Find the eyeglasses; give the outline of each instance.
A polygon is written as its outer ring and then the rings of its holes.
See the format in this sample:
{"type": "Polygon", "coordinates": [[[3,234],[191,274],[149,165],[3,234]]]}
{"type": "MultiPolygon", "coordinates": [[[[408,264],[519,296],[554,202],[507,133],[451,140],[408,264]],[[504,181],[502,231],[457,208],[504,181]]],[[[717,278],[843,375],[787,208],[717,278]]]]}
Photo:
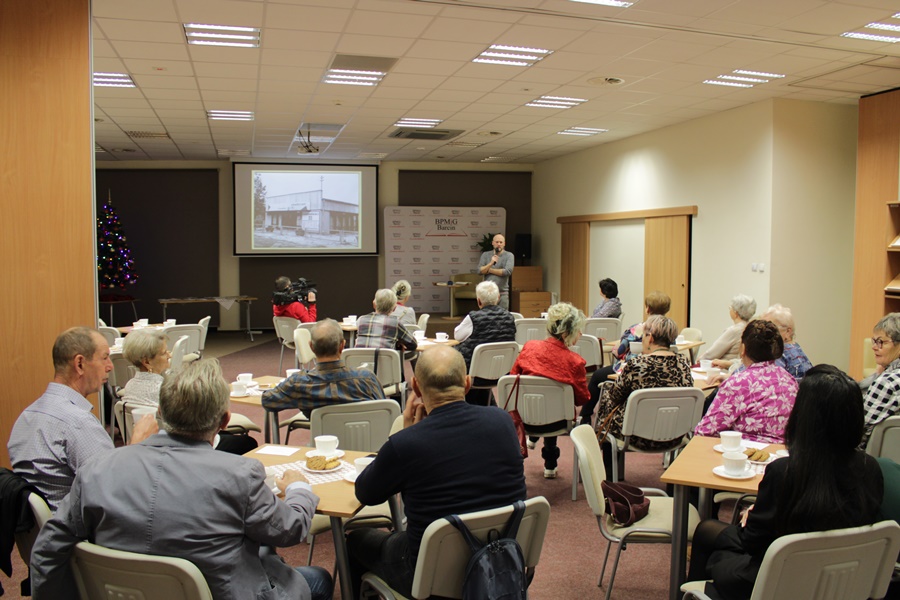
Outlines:
{"type": "Polygon", "coordinates": [[[879,338],[872,338],[872,344],[873,348],[878,349],[882,349],[885,343],[889,343],[893,345],[894,341],[889,338],[885,339],[879,338]]]}

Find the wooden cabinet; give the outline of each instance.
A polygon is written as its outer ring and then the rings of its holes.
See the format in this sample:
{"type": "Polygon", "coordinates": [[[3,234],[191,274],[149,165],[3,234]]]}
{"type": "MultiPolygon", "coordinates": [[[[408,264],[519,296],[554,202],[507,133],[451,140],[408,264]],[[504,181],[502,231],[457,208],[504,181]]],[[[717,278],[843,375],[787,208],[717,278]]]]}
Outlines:
{"type": "Polygon", "coordinates": [[[551,292],[537,291],[539,292],[522,292],[512,291],[510,301],[510,311],[520,313],[527,318],[539,318],[542,312],[546,312],[551,303],[551,292]]]}
{"type": "Polygon", "coordinates": [[[542,290],[542,267],[538,266],[516,266],[511,276],[510,286],[512,292],[536,292],[542,290]]]}

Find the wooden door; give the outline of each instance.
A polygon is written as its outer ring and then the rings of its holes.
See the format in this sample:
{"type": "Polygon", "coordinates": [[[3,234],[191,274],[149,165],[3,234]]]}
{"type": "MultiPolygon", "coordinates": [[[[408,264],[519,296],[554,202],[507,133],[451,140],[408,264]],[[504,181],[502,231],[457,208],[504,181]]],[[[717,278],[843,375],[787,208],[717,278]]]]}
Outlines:
{"type": "Polygon", "coordinates": [[[589,283],[588,278],[590,263],[590,223],[586,222],[562,223],[561,238],[560,291],[559,302],[569,302],[589,315],[589,283]]]}
{"type": "Polygon", "coordinates": [[[689,215],[654,217],[645,219],[645,244],[644,289],[645,295],[659,289],[671,297],[671,308],[668,316],[674,320],[680,330],[688,325],[689,303],[691,226],[689,215]]]}

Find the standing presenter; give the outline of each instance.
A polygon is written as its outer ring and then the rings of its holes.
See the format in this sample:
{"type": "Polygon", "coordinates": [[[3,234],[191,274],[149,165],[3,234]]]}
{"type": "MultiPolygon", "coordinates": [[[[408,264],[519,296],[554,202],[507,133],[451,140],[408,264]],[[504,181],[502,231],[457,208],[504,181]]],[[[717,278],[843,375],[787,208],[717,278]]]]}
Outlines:
{"type": "Polygon", "coordinates": [[[495,234],[492,243],[494,250],[482,253],[479,263],[479,273],[484,276],[484,280],[496,283],[500,292],[500,299],[498,305],[509,311],[509,279],[514,269],[514,256],[509,252],[505,251],[505,237],[501,234],[495,234]]]}

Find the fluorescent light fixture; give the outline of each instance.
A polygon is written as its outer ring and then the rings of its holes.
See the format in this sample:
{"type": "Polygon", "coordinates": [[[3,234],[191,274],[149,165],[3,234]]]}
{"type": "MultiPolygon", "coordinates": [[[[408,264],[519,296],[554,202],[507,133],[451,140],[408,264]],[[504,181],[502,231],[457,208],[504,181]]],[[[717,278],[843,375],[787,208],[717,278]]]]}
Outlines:
{"type": "Polygon", "coordinates": [[[557,134],[565,135],[584,136],[591,136],[610,131],[607,129],[579,127],[571,127],[565,130],[557,132],[557,134]]]}
{"type": "Polygon", "coordinates": [[[886,36],[852,32],[841,33],[841,37],[860,39],[871,41],[889,43],[895,43],[900,42],[900,37],[886,36]]]}
{"type": "Polygon", "coordinates": [[[525,67],[533,65],[547,56],[553,53],[551,50],[495,44],[490,46],[471,62],[515,66],[520,66],[525,67]]]}
{"type": "Polygon", "coordinates": [[[513,160],[512,158],[495,156],[490,156],[481,160],[480,162],[509,162],[513,160]]]}
{"type": "Polygon", "coordinates": [[[372,71],[337,69],[329,69],[326,73],[323,79],[323,83],[365,86],[376,86],[387,73],[379,71],[372,71]]]}
{"type": "Polygon", "coordinates": [[[587,101],[586,99],[566,97],[548,96],[541,96],[541,97],[530,102],[525,105],[531,107],[550,108],[565,109],[577,106],[587,101]]]}
{"type": "Polygon", "coordinates": [[[193,45],[205,45],[239,47],[260,47],[260,29],[251,27],[199,24],[192,23],[183,25],[187,42],[193,45]]]}
{"type": "Polygon", "coordinates": [[[725,81],[723,80],[705,80],[702,82],[706,84],[717,85],[734,87],[745,88],[752,88],[753,84],[742,83],[725,81]]]}
{"type": "Polygon", "coordinates": [[[399,127],[426,128],[433,128],[443,121],[439,119],[426,119],[406,118],[402,118],[393,125],[399,127]]]}
{"type": "Polygon", "coordinates": [[[900,25],[874,22],[867,25],[864,27],[871,29],[885,30],[889,31],[900,32],[900,25]]]}
{"type": "Polygon", "coordinates": [[[633,2],[629,2],[617,0],[570,0],[572,1],[593,4],[616,7],[624,8],[628,8],[634,4],[633,2]]]}
{"type": "Polygon", "coordinates": [[[769,79],[785,78],[785,75],[773,73],[753,71],[747,70],[738,69],[733,71],[733,73],[741,75],[745,75],[757,77],[763,77],[769,79]]]}
{"type": "Polygon", "coordinates": [[[766,83],[769,81],[766,79],[754,78],[742,76],[728,75],[719,75],[718,79],[737,81],[745,82],[750,83],[766,83]]]}
{"type": "Polygon", "coordinates": [[[107,73],[97,72],[93,74],[93,85],[99,87],[119,87],[132,88],[136,87],[130,75],[122,73],[107,73]]]}
{"type": "Polygon", "coordinates": [[[243,121],[250,121],[254,119],[254,113],[251,111],[235,111],[213,110],[208,110],[207,112],[209,120],[220,120],[243,121]]]}

